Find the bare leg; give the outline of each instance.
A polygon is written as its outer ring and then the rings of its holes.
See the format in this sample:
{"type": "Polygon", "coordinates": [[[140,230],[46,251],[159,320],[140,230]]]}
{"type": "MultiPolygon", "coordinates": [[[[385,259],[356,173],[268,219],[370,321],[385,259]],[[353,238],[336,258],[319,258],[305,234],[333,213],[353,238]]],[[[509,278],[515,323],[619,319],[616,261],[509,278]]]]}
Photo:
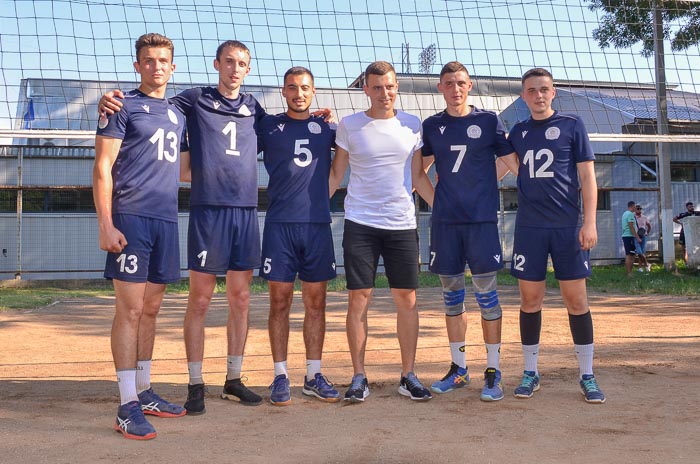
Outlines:
{"type": "Polygon", "coordinates": [[[348,342],[353,366],[354,374],[365,374],[365,367],[364,362],[368,330],[367,319],[368,308],[371,300],[372,288],[367,289],[349,290],[348,311],[346,319],[346,326],[348,342]]]}
{"type": "Polygon", "coordinates": [[[287,360],[288,350],[289,326],[289,316],[293,298],[294,282],[286,282],[268,281],[269,288],[270,308],[268,323],[268,330],[273,360],[275,362],[282,362],[287,360]]]}
{"type": "Polygon", "coordinates": [[[397,331],[400,345],[402,362],[402,377],[414,371],[419,325],[419,318],[416,305],[416,293],[415,289],[390,289],[397,309],[397,331]]]}
{"type": "Polygon", "coordinates": [[[186,350],[186,354],[188,362],[202,362],[204,354],[204,335],[205,319],[206,315],[216,283],[216,276],[208,274],[190,270],[190,289],[187,308],[184,320],[184,337],[186,350]]]}
{"type": "Polygon", "coordinates": [[[303,329],[306,352],[306,358],[313,360],[320,360],[322,356],[325,333],[325,315],[326,303],[327,281],[321,282],[302,282],[302,294],[305,312],[304,325],[303,329]]]}

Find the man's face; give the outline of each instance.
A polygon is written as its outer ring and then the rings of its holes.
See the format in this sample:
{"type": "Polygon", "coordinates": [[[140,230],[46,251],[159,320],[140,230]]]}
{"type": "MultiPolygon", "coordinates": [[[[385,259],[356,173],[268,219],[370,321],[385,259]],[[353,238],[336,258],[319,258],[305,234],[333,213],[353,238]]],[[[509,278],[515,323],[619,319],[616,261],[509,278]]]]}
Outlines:
{"type": "Polygon", "coordinates": [[[642,214],[642,207],[638,206],[636,206],[635,209],[635,215],[637,216],[641,216],[642,214]]]}
{"type": "Polygon", "coordinates": [[[315,89],[312,78],[309,74],[305,74],[295,75],[291,74],[287,76],[282,90],[282,94],[285,99],[290,110],[297,113],[303,113],[307,112],[312,102],[315,93],[315,89]]]}
{"type": "Polygon", "coordinates": [[[370,99],[371,107],[378,110],[391,111],[393,110],[398,90],[398,84],[395,73],[391,71],[381,76],[372,74],[368,75],[364,87],[364,92],[370,99]]]}
{"type": "Polygon", "coordinates": [[[134,63],[134,68],[141,76],[141,83],[152,88],[161,87],[167,83],[175,69],[175,65],[172,61],[172,52],[169,48],[163,47],[144,47],[139,52],[138,61],[134,63]]]}
{"type": "Polygon", "coordinates": [[[469,92],[472,88],[472,82],[468,74],[462,70],[454,73],[447,73],[442,76],[438,85],[438,90],[442,93],[448,107],[453,106],[457,107],[466,104],[469,92]]]}
{"type": "Polygon", "coordinates": [[[219,72],[219,82],[223,87],[229,91],[233,91],[239,88],[242,84],[244,79],[250,71],[250,55],[244,50],[228,46],[223,49],[220,55],[219,59],[215,59],[214,64],[215,69],[219,72]]]}
{"type": "Polygon", "coordinates": [[[693,211],[694,213],[694,204],[691,203],[686,205],[687,211],[692,213],[693,211]]]}
{"type": "Polygon", "coordinates": [[[552,79],[546,76],[532,76],[525,80],[521,96],[527,105],[534,119],[543,119],[549,116],[552,111],[552,102],[556,94],[556,90],[553,85],[552,79]]]}

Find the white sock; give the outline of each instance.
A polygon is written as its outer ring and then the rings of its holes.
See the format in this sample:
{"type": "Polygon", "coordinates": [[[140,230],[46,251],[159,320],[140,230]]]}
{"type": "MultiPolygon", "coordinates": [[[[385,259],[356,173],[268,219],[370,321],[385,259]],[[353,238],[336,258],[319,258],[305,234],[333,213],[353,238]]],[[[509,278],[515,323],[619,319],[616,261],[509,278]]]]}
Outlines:
{"type": "Polygon", "coordinates": [[[238,356],[234,355],[227,355],[227,373],[226,380],[238,379],[242,377],[241,376],[243,357],[242,355],[238,356]]]}
{"type": "Polygon", "coordinates": [[[279,362],[274,362],[274,374],[276,378],[279,375],[284,375],[288,378],[287,365],[287,360],[279,362]]]}
{"type": "Polygon", "coordinates": [[[140,393],[150,388],[150,382],[151,360],[139,360],[137,364],[135,381],[136,389],[137,393],[140,393]]]}
{"type": "Polygon", "coordinates": [[[189,377],[189,385],[195,385],[204,383],[202,375],[202,361],[198,361],[194,362],[187,362],[188,367],[189,377]]]}
{"type": "Polygon", "coordinates": [[[122,405],[134,401],[138,401],[138,396],[136,390],[136,369],[121,369],[116,371],[117,379],[120,396],[120,404],[122,405]]]}
{"type": "Polygon", "coordinates": [[[466,345],[465,341],[459,341],[457,342],[450,342],[450,349],[452,362],[456,364],[462,368],[466,368],[466,345]]]}
{"type": "Polygon", "coordinates": [[[522,349],[524,360],[524,370],[533,372],[538,373],[537,364],[538,366],[539,347],[539,343],[534,345],[522,345],[522,349]]]}
{"type": "Polygon", "coordinates": [[[593,375],[593,370],[592,366],[593,362],[594,346],[593,344],[588,344],[586,345],[574,345],[575,351],[579,365],[580,372],[580,376],[587,375],[593,375]]]}
{"type": "Polygon", "coordinates": [[[321,372],[321,360],[311,360],[307,359],[306,362],[307,372],[306,376],[309,380],[314,378],[316,374],[321,372]]]}
{"type": "Polygon", "coordinates": [[[501,344],[497,343],[495,344],[485,344],[487,352],[487,367],[496,368],[494,369],[500,370],[500,350],[501,344]]]}

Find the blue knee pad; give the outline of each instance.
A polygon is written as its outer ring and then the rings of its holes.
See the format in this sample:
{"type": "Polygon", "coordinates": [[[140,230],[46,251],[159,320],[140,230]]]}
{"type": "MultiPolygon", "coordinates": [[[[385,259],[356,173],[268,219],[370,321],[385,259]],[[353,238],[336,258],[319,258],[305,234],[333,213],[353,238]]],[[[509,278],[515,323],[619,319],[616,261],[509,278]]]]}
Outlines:
{"type": "Polygon", "coordinates": [[[475,297],[481,311],[482,318],[488,321],[497,320],[502,317],[502,309],[500,305],[496,288],[496,272],[489,273],[472,276],[472,280],[475,290],[475,297]]]}
{"type": "Polygon", "coordinates": [[[448,276],[439,275],[443,288],[443,298],[445,306],[445,312],[447,316],[459,316],[465,312],[464,302],[465,296],[465,291],[464,278],[463,274],[458,274],[460,275],[448,276]]]}

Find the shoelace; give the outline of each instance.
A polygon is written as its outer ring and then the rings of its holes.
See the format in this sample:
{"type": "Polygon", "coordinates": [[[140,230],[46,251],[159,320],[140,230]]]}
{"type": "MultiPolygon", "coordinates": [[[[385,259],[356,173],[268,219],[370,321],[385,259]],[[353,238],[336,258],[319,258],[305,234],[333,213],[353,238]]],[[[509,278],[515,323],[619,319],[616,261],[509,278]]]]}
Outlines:
{"type": "Polygon", "coordinates": [[[364,388],[364,383],[363,385],[365,378],[363,377],[353,377],[352,381],[351,382],[350,390],[363,390],[364,388]]]}
{"type": "Polygon", "coordinates": [[[127,416],[129,420],[132,420],[135,425],[141,425],[147,422],[145,416],[141,413],[141,406],[137,403],[134,407],[129,408],[127,416]]]}
{"type": "Polygon", "coordinates": [[[485,375],[487,386],[489,388],[493,388],[495,384],[496,377],[496,373],[494,372],[487,372],[485,375]]]}
{"type": "Polygon", "coordinates": [[[411,390],[415,388],[418,389],[424,389],[423,385],[420,382],[415,375],[410,375],[406,377],[406,384],[409,390],[411,390]]]}
{"type": "Polygon", "coordinates": [[[520,386],[528,389],[532,389],[535,383],[536,379],[535,377],[531,376],[524,376],[521,382],[520,386]]]}
{"type": "Polygon", "coordinates": [[[589,392],[597,392],[599,391],[599,387],[596,382],[595,378],[590,378],[592,379],[582,380],[585,390],[589,392]]]}
{"type": "Polygon", "coordinates": [[[196,399],[202,397],[204,397],[205,393],[209,391],[208,390],[205,386],[203,386],[193,389],[188,392],[188,400],[192,399],[196,399]]]}
{"type": "Polygon", "coordinates": [[[284,388],[284,384],[287,379],[287,377],[283,376],[277,376],[273,381],[271,388],[273,390],[283,389],[284,388]]]}
{"type": "Polygon", "coordinates": [[[316,378],[316,382],[319,389],[321,390],[325,389],[329,389],[333,387],[333,384],[329,382],[327,378],[323,375],[318,375],[316,378]]]}

